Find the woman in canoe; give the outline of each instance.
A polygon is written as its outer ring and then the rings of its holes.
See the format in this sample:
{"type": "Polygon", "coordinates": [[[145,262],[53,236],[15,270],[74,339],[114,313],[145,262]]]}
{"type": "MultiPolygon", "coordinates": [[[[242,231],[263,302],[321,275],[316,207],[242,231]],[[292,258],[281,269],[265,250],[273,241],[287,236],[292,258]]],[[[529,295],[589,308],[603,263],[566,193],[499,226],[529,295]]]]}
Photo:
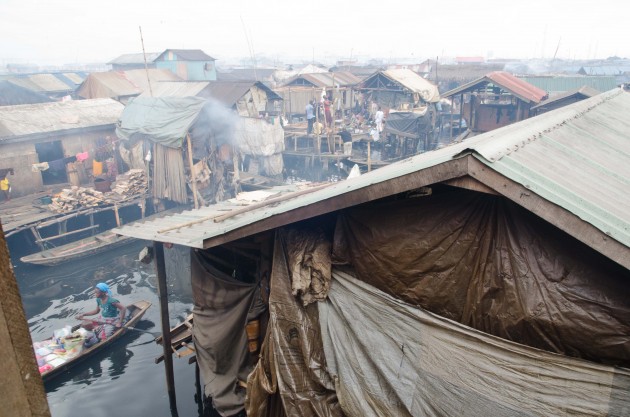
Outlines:
{"type": "Polygon", "coordinates": [[[92,316],[101,313],[100,319],[86,319],[81,326],[88,330],[93,330],[99,340],[103,340],[112,335],[116,329],[121,327],[126,313],[126,308],[118,300],[114,298],[108,285],[104,283],[98,283],[95,287],[97,306],[94,310],[78,315],[76,319],[83,320],[85,316],[92,316]]]}

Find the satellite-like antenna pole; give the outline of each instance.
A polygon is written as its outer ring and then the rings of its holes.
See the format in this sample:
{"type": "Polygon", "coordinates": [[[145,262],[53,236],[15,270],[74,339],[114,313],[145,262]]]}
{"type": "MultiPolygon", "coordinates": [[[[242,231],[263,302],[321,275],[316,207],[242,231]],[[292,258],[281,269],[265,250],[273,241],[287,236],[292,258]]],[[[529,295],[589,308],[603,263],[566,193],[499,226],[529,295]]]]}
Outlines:
{"type": "Polygon", "coordinates": [[[143,39],[142,33],[141,26],[139,26],[140,35],[142,47],[144,62],[145,66],[145,70],[147,78],[149,88],[150,96],[153,97],[152,89],[151,86],[151,82],[148,71],[148,67],[146,58],[146,54],[143,39]]]}

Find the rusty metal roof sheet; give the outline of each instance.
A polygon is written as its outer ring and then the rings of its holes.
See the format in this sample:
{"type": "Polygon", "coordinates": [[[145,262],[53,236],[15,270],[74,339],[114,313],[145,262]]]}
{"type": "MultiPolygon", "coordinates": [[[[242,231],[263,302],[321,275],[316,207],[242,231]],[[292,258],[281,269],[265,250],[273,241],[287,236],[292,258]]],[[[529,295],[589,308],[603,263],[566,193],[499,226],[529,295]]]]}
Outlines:
{"type": "Polygon", "coordinates": [[[0,107],[0,142],[6,141],[16,137],[20,137],[35,134],[84,128],[88,128],[116,124],[124,108],[122,104],[114,100],[107,98],[105,99],[83,100],[75,100],[63,102],[42,103],[0,107]]]}
{"type": "Polygon", "coordinates": [[[533,103],[538,104],[547,96],[547,92],[516,77],[504,71],[495,71],[487,74],[483,77],[468,83],[442,94],[442,97],[448,97],[453,95],[470,91],[489,84],[501,87],[515,96],[528,103],[533,103]]]}
{"type": "MultiPolygon", "coordinates": [[[[272,204],[263,205],[218,222],[215,217],[228,213],[217,207],[209,207],[182,213],[167,220],[161,219],[139,227],[127,226],[116,229],[117,233],[142,239],[169,242],[201,248],[210,241],[220,240],[221,236],[260,223],[263,231],[267,219],[274,227],[314,215],[311,205],[318,205],[318,210],[334,211],[346,204],[359,204],[343,200],[344,195],[361,190],[364,197],[369,189],[382,195],[391,192],[391,187],[384,187],[385,182],[400,178],[399,184],[417,189],[419,180],[430,184],[436,181],[434,168],[470,156],[486,166],[489,173],[514,182],[531,194],[538,196],[550,207],[559,207],[600,233],[592,241],[579,226],[566,226],[565,231],[582,242],[603,242],[598,250],[626,267],[630,267],[630,202],[630,121],[630,93],[616,89],[553,111],[463,141],[459,143],[397,162],[358,177],[332,184],[312,192],[272,204]],[[624,248],[621,252],[609,248],[614,243],[604,243],[607,239],[624,248]]],[[[510,195],[511,191],[497,185],[494,190],[525,206],[527,196],[515,197],[510,195]]],[[[553,224],[558,219],[544,216],[544,210],[530,209],[553,224]]],[[[470,170],[467,175],[476,176],[470,170]]]]}

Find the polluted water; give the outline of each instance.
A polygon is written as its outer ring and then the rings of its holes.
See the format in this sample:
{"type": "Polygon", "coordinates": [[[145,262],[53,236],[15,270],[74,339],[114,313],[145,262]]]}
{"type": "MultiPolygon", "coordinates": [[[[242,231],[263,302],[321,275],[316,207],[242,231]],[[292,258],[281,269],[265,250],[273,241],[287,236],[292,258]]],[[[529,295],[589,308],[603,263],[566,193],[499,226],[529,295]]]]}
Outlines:
{"type": "MultiPolygon", "coordinates": [[[[161,321],[154,262],[147,264],[138,261],[138,253],[151,242],[132,240],[129,244],[109,250],[103,253],[51,267],[30,265],[13,260],[13,264],[33,343],[52,337],[55,331],[68,325],[73,326],[80,323],[76,316],[96,308],[94,286],[101,281],[110,285],[113,296],[125,305],[138,300],[145,300],[152,304],[135,327],[141,331],[129,330],[120,338],[45,383],[47,399],[53,417],[100,416],[122,415],[129,416],[172,416],[167,390],[164,363],[155,364],[155,359],[163,353],[163,347],[155,342],[152,333],[161,334],[161,321]]],[[[188,259],[189,248],[175,247],[166,250],[169,319],[171,328],[181,322],[192,310],[189,268],[181,265],[183,259],[188,259]]],[[[195,401],[195,365],[188,364],[188,358],[173,357],[174,375],[178,416],[199,416],[199,409],[195,401]]]]}

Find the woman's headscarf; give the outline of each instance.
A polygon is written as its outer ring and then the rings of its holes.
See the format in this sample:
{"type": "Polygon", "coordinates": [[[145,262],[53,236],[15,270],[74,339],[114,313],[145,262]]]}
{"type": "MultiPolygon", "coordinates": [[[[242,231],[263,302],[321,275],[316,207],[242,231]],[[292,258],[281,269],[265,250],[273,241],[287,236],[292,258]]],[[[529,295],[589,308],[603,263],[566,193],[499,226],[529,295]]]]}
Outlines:
{"type": "Polygon", "coordinates": [[[95,287],[101,291],[106,293],[110,296],[112,295],[111,291],[109,287],[106,283],[101,283],[103,282],[96,284],[96,286],[95,287]]]}

